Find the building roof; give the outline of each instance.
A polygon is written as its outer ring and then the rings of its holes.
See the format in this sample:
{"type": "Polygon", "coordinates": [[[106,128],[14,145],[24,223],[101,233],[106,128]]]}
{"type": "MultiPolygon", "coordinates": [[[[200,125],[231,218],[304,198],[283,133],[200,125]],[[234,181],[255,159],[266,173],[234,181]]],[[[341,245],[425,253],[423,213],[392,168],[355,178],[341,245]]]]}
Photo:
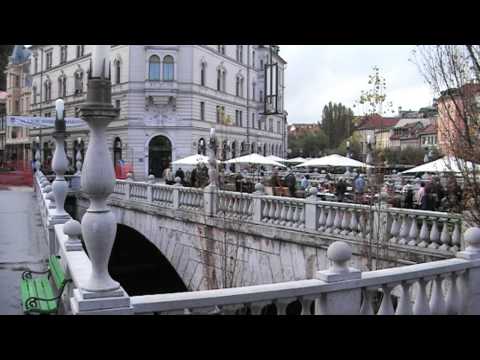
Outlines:
{"type": "Polygon", "coordinates": [[[16,65],[21,64],[27,61],[31,55],[31,51],[27,49],[26,49],[24,45],[15,45],[9,60],[10,60],[10,63],[16,65]]]}
{"type": "Polygon", "coordinates": [[[432,120],[428,118],[403,118],[398,120],[398,121],[394,126],[394,128],[401,128],[407,126],[411,126],[412,124],[416,124],[419,122],[425,127],[431,124],[432,120]]]}
{"type": "Polygon", "coordinates": [[[399,118],[388,117],[384,117],[377,114],[375,114],[370,116],[366,116],[361,119],[357,130],[379,129],[390,128],[396,125],[399,120],[399,118]]]}
{"type": "Polygon", "coordinates": [[[433,123],[427,126],[427,127],[423,129],[418,132],[418,135],[424,135],[437,134],[437,127],[436,123],[433,123]]]}

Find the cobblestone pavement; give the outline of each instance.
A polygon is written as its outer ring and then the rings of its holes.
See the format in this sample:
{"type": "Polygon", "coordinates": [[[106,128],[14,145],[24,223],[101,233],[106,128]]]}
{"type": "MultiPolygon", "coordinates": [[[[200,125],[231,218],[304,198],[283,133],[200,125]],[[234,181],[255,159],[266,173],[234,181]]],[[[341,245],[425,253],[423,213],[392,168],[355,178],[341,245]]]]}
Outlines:
{"type": "Polygon", "coordinates": [[[0,315],[9,315],[22,314],[19,287],[22,272],[28,270],[40,271],[45,270],[48,253],[47,241],[41,226],[41,220],[38,206],[35,200],[32,188],[24,187],[17,188],[0,188],[0,315]]]}

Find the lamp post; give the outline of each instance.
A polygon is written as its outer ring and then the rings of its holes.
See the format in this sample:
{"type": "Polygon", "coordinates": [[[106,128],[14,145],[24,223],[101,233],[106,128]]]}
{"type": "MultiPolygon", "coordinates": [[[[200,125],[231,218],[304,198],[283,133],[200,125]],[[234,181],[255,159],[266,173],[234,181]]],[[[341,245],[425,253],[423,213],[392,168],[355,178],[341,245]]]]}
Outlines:
{"type": "Polygon", "coordinates": [[[119,110],[114,107],[111,102],[111,84],[109,76],[106,71],[106,66],[109,61],[110,45],[95,45],[92,57],[92,61],[88,78],[88,86],[86,102],[80,106],[80,116],[88,124],[90,131],[90,139],[83,166],[81,181],[81,188],[90,200],[90,205],[82,220],[82,233],[92,266],[90,277],[82,286],[82,290],[97,293],[111,292],[120,289],[120,284],[112,279],[108,271],[108,264],[117,229],[116,219],[106,203],[109,196],[113,191],[115,184],[115,175],[112,161],[107,146],[106,131],[107,125],[118,116],[119,110]]]}
{"type": "MultiPolygon", "coordinates": [[[[371,135],[368,135],[367,138],[367,151],[366,162],[368,165],[372,165],[373,163],[373,156],[372,139],[371,135]]],[[[368,168],[367,169],[367,173],[369,177],[372,175],[372,171],[370,167],[368,168]]]]}
{"type": "MultiPolygon", "coordinates": [[[[346,156],[347,158],[351,158],[350,147],[350,141],[347,141],[346,144],[346,156]]],[[[347,166],[345,175],[349,175],[351,174],[350,167],[348,167],[347,166]]]]}
{"type": "Polygon", "coordinates": [[[53,193],[54,199],[55,197],[56,209],[54,215],[57,220],[66,219],[67,221],[70,217],[64,208],[66,198],[68,190],[68,184],[64,177],[65,173],[68,169],[68,160],[65,151],[65,138],[67,137],[66,130],[65,118],[64,101],[59,98],[56,102],[56,109],[55,130],[53,134],[56,146],[52,161],[52,169],[56,175],[55,179],[52,185],[53,193]]]}

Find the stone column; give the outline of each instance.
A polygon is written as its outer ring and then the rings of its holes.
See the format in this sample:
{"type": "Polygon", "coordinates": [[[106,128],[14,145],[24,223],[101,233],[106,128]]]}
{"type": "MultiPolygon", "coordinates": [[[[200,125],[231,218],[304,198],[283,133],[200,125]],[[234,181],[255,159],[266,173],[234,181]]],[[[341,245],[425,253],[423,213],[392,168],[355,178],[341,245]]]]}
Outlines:
{"type": "Polygon", "coordinates": [[[114,215],[107,205],[107,199],[114,190],[115,180],[114,168],[108,148],[106,134],[107,126],[118,116],[119,110],[114,108],[111,102],[111,85],[110,80],[106,75],[106,66],[109,61],[109,53],[110,45],[96,45],[92,55],[93,61],[96,65],[94,71],[90,68],[86,102],[80,106],[80,117],[88,124],[90,131],[90,139],[82,170],[81,185],[83,191],[90,200],[90,205],[83,217],[81,226],[83,238],[91,263],[90,275],[80,283],[79,288],[74,290],[74,295],[71,301],[73,314],[98,314],[133,313],[130,299],[119,283],[113,280],[108,271],[108,264],[116,234],[117,222],[114,215]]]}
{"type": "Polygon", "coordinates": [[[464,278],[465,283],[464,294],[465,299],[463,313],[466,315],[480,315],[480,227],[471,227],[464,234],[465,243],[469,246],[463,251],[457,252],[456,257],[472,261],[477,265],[469,270],[464,278]]]}
{"type": "Polygon", "coordinates": [[[262,199],[265,195],[264,188],[263,184],[259,183],[255,184],[255,191],[253,194],[253,221],[260,223],[262,219],[262,199]]]}
{"type": "Polygon", "coordinates": [[[70,217],[64,208],[66,198],[68,191],[68,184],[64,177],[65,173],[68,169],[68,160],[65,152],[64,143],[67,136],[66,131],[66,126],[64,118],[64,105],[63,100],[60,99],[56,101],[56,111],[57,109],[55,124],[55,131],[53,135],[55,140],[56,146],[52,162],[52,168],[56,175],[55,179],[52,185],[53,192],[55,199],[56,210],[52,215],[52,219],[56,225],[68,221],[70,217]]]}
{"type": "MultiPolygon", "coordinates": [[[[360,279],[362,273],[356,269],[348,267],[348,263],[352,255],[351,247],[344,242],[338,241],[329,246],[327,253],[328,259],[332,262],[332,266],[328,270],[316,272],[316,278],[327,283],[332,283],[360,279]]],[[[332,292],[322,294],[320,298],[315,301],[315,313],[323,315],[359,315],[360,311],[361,293],[361,287],[355,289],[351,289],[332,292]]]]}
{"type": "Polygon", "coordinates": [[[318,191],[316,187],[312,187],[308,189],[309,195],[305,204],[305,229],[312,230],[316,231],[318,226],[317,203],[317,195],[318,191]]]}

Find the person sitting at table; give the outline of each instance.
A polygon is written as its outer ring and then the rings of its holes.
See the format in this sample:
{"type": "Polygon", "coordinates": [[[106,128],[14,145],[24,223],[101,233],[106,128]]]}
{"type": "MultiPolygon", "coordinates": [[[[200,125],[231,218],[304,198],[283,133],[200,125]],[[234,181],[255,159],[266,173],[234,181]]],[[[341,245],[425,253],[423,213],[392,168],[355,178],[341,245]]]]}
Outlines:
{"type": "Polygon", "coordinates": [[[364,178],[362,174],[360,174],[353,183],[353,185],[355,193],[355,202],[360,202],[361,199],[365,190],[365,186],[366,184],[364,178]]]}
{"type": "Polygon", "coordinates": [[[307,175],[302,176],[301,182],[301,186],[302,190],[306,191],[310,186],[309,177],[308,173],[307,175]]]}

